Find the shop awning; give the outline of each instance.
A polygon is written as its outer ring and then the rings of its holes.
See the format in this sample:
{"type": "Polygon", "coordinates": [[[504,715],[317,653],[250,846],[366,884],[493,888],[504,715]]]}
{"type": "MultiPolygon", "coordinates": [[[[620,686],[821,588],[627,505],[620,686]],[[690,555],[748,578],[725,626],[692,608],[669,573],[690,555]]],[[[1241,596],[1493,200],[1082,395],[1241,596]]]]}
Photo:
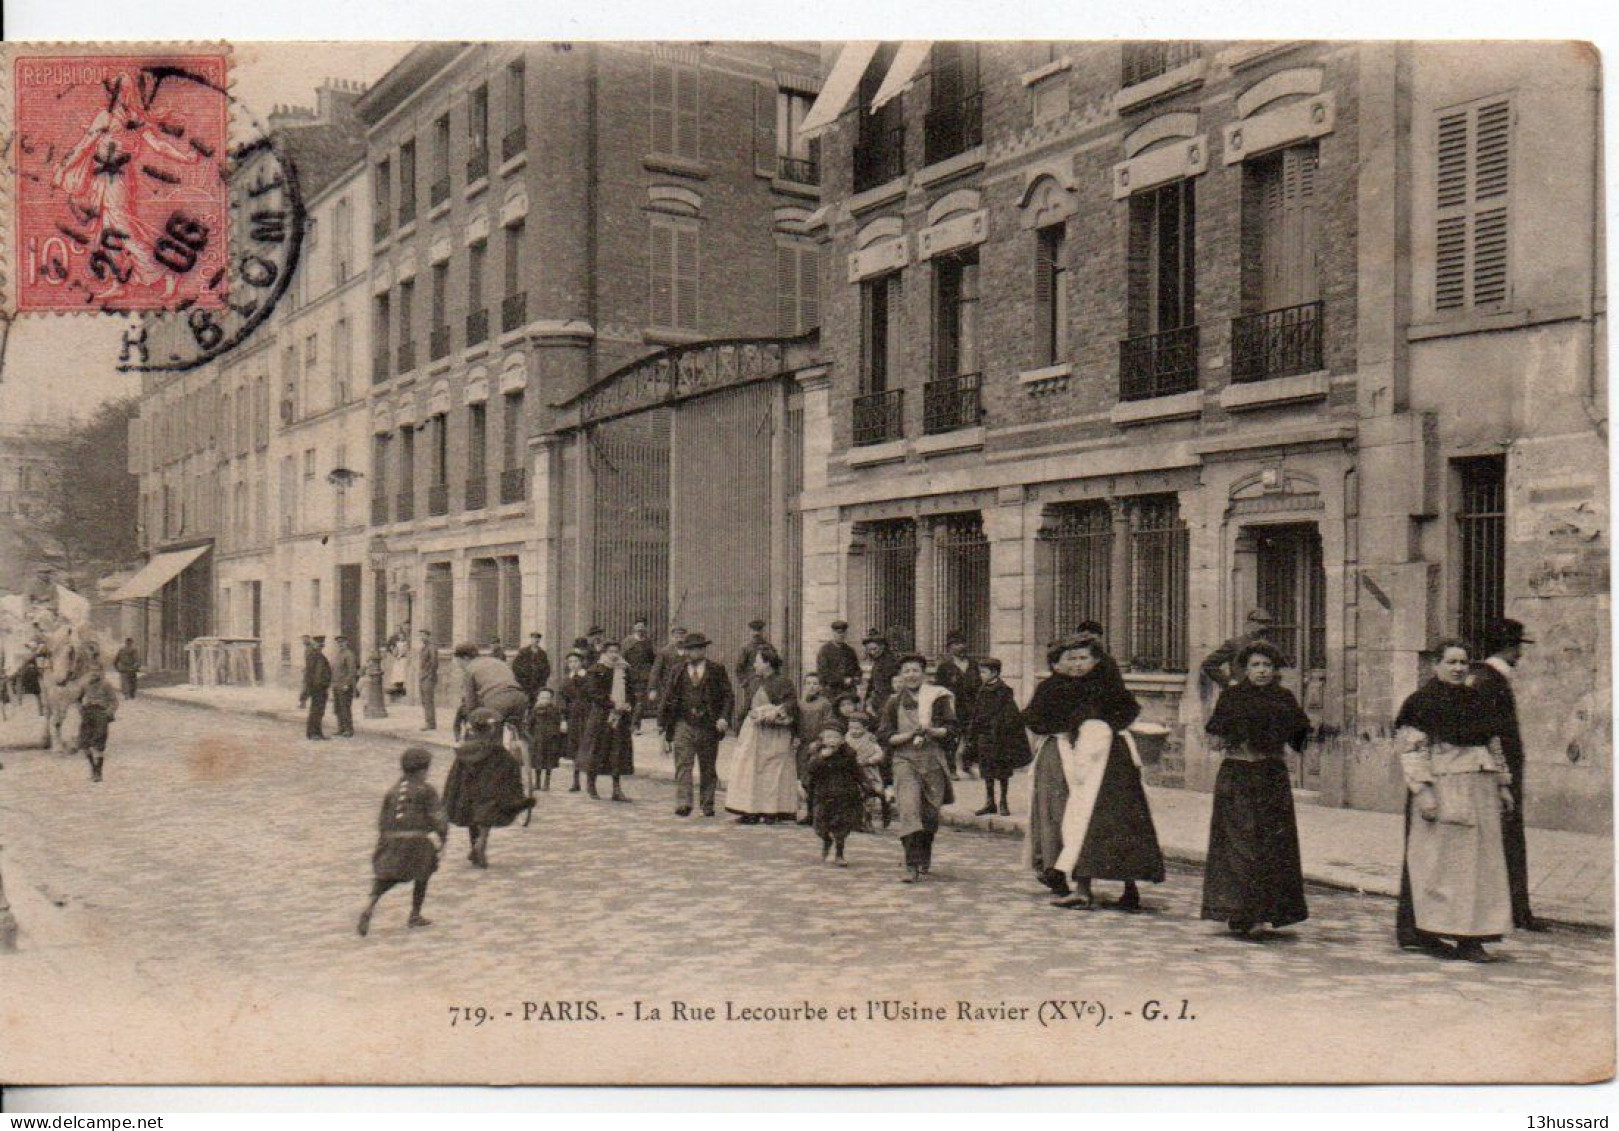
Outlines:
{"type": "Polygon", "coordinates": [[[904,41],[898,49],[888,72],[871,103],[871,110],[873,114],[891,100],[901,95],[914,84],[917,72],[928,57],[932,45],[931,41],[904,41]]]}
{"type": "Polygon", "coordinates": [[[816,100],[800,127],[799,136],[809,138],[818,135],[834,123],[843,112],[859,85],[868,65],[879,47],[879,42],[851,42],[844,45],[816,100]]]}
{"type": "Polygon", "coordinates": [[[118,602],[148,598],[181,573],[210,549],[209,545],[205,544],[182,550],[160,553],[147,562],[140,570],[108,598],[113,602],[118,602]]]}

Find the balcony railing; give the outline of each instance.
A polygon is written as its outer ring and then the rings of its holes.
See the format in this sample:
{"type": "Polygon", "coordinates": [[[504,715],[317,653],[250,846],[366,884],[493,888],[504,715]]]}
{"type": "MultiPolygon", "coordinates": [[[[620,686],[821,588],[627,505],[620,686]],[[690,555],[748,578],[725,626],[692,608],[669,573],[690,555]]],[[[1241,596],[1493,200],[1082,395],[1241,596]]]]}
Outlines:
{"type": "Polygon", "coordinates": [[[1199,43],[1187,41],[1158,41],[1124,44],[1122,85],[1126,87],[1150,80],[1193,61],[1200,55],[1199,43]]]}
{"type": "Polygon", "coordinates": [[[403,227],[415,221],[416,212],[416,202],[413,194],[411,197],[401,199],[399,206],[398,220],[399,226],[403,227]]]}
{"type": "Polygon", "coordinates": [[[879,186],[902,175],[904,171],[904,127],[900,126],[890,130],[863,138],[857,144],[854,150],[854,190],[858,192],[879,186]]]}
{"type": "Polygon", "coordinates": [[[526,469],[519,467],[503,469],[500,479],[500,503],[507,504],[523,501],[526,497],[526,469]]]}
{"type": "Polygon", "coordinates": [[[1322,368],[1322,326],[1323,304],[1317,301],[1234,319],[1232,325],[1232,379],[1236,382],[1250,382],[1314,372],[1322,368]]]}
{"type": "Polygon", "coordinates": [[[429,192],[430,208],[435,207],[448,200],[450,191],[450,178],[447,172],[431,184],[429,192]]]}
{"type": "Polygon", "coordinates": [[[489,167],[489,154],[487,148],[478,148],[471,153],[466,164],[466,180],[470,184],[484,178],[488,175],[489,167]]]}
{"type": "Polygon", "coordinates": [[[488,339],[489,319],[489,312],[487,308],[480,308],[469,313],[466,317],[466,345],[470,347],[484,342],[488,339]]]}
{"type": "Polygon", "coordinates": [[[853,437],[855,446],[871,445],[901,438],[903,434],[903,388],[857,396],[853,403],[853,437]]]}
{"type": "Polygon", "coordinates": [[[428,516],[442,516],[448,514],[448,482],[437,482],[429,485],[428,494],[428,516]]]}
{"type": "Polygon", "coordinates": [[[401,343],[398,349],[398,372],[403,375],[415,369],[415,348],[413,340],[408,340],[401,343]]]}
{"type": "Polygon", "coordinates": [[[373,356],[372,377],[373,383],[382,383],[387,381],[390,375],[389,370],[389,359],[386,349],[378,352],[373,356]]]}
{"type": "Polygon", "coordinates": [[[797,184],[812,185],[819,185],[819,162],[814,158],[797,158],[778,154],[778,175],[781,180],[797,184]]]}
{"type": "Polygon", "coordinates": [[[956,102],[932,108],[927,114],[925,121],[925,160],[928,165],[957,155],[982,143],[982,92],[977,92],[956,102]]]}
{"type": "Polygon", "coordinates": [[[372,496],[371,503],[371,525],[385,525],[389,522],[388,507],[388,500],[386,495],[372,496]]]}
{"type": "Polygon", "coordinates": [[[527,323],[526,291],[504,297],[502,304],[502,331],[507,332],[517,329],[527,323]]]}
{"type": "Polygon", "coordinates": [[[526,149],[526,125],[518,125],[504,136],[502,142],[502,162],[511,160],[526,149]]]}
{"type": "Polygon", "coordinates": [[[386,212],[386,203],[380,206],[385,213],[374,220],[373,227],[374,242],[380,242],[387,238],[390,232],[390,222],[386,212]]]}
{"type": "Polygon", "coordinates": [[[977,425],[982,421],[981,374],[970,373],[938,379],[924,384],[924,433],[930,435],[945,433],[977,425]]]}
{"type": "Polygon", "coordinates": [[[414,517],[414,495],[412,491],[402,491],[396,496],[395,521],[402,522],[411,521],[414,517]]]}
{"type": "Polygon", "coordinates": [[[1120,341],[1120,400],[1133,401],[1191,391],[1198,387],[1198,328],[1195,325],[1120,341]]]}
{"type": "Polygon", "coordinates": [[[449,325],[435,326],[430,332],[430,361],[436,361],[448,356],[450,352],[451,334],[449,325]]]}
{"type": "Polygon", "coordinates": [[[465,492],[465,510],[472,510],[481,509],[486,506],[488,493],[487,488],[487,477],[483,475],[469,477],[466,483],[465,492]]]}

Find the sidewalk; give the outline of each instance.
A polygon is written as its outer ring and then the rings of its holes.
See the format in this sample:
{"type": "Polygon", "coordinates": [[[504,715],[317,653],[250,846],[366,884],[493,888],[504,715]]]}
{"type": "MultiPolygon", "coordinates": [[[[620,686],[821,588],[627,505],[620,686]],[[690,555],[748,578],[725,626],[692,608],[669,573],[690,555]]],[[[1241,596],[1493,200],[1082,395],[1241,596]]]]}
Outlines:
{"type": "MultiPolygon", "coordinates": [[[[1300,804],[1297,815],[1306,879],[1320,884],[1390,896],[1397,895],[1401,875],[1402,815],[1300,804]]],[[[1528,830],[1532,902],[1538,916],[1555,923],[1610,929],[1614,926],[1614,856],[1611,841],[1603,836],[1533,828],[1528,830]]],[[[1186,790],[1148,788],[1151,807],[1163,852],[1171,859],[1196,865],[1204,860],[1213,796],[1186,790]]],[[[180,685],[141,691],[143,696],[207,709],[252,714],[302,725],[305,712],[296,707],[296,691],[277,687],[203,687],[180,685]]],[[[420,707],[390,704],[386,719],[367,719],[358,700],[355,706],[356,732],[447,749],[453,745],[449,725],[454,710],[439,710],[440,730],[423,733],[420,707]]],[[[1021,817],[977,817],[972,813],[983,801],[982,783],[965,778],[955,784],[958,802],[944,809],[945,824],[1022,837],[1025,825],[1021,817]]],[[[663,753],[661,740],[645,724],[635,743],[637,772],[658,780],[673,779],[673,761],[663,753]]],[[[1027,772],[1013,778],[1010,804],[1015,814],[1027,813],[1031,783],[1027,772]]],[[[719,768],[722,782],[730,774],[733,743],[727,740],[720,749],[719,768]]]]}

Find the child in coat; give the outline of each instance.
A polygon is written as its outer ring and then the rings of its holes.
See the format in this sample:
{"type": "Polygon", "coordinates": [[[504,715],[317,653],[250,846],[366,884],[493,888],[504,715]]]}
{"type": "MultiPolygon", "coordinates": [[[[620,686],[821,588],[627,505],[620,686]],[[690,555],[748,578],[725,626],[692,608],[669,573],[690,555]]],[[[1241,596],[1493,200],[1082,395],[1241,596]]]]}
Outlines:
{"type": "Polygon", "coordinates": [[[864,781],[855,751],[847,743],[844,722],[830,717],[821,724],[820,736],[810,757],[809,772],[814,799],[814,827],[822,842],[822,859],[824,864],[835,847],[835,866],[846,867],[845,846],[848,834],[861,826],[864,812],[864,781]]]}
{"type": "MultiPolygon", "coordinates": [[[[884,828],[891,824],[890,787],[886,778],[888,762],[886,754],[872,731],[873,720],[869,714],[862,710],[853,712],[844,719],[847,729],[847,744],[854,752],[861,771],[865,798],[875,802],[884,828]]],[[[862,831],[872,831],[872,819],[863,805],[862,831]]]]}
{"type": "Polygon", "coordinates": [[[426,927],[431,923],[421,915],[429,879],[438,866],[439,854],[447,838],[447,826],[438,793],[426,780],[432,754],[421,746],[405,749],[400,761],[403,775],[384,797],[379,818],[379,839],[373,855],[374,882],[369,900],[358,919],[357,931],[363,938],[368,932],[372,915],[381,896],[399,883],[410,882],[414,886],[408,928],[426,927]],[[440,839],[436,848],[430,838],[435,834],[440,839]]]}
{"type": "Polygon", "coordinates": [[[535,703],[530,712],[527,727],[536,788],[541,791],[549,791],[552,771],[557,768],[562,754],[564,740],[562,711],[551,688],[543,687],[537,691],[535,703]]]}
{"type": "Polygon", "coordinates": [[[116,691],[105,681],[102,671],[93,668],[81,700],[81,720],[78,748],[85,753],[90,765],[92,782],[103,781],[103,766],[110,725],[117,711],[119,700],[116,691]]]}

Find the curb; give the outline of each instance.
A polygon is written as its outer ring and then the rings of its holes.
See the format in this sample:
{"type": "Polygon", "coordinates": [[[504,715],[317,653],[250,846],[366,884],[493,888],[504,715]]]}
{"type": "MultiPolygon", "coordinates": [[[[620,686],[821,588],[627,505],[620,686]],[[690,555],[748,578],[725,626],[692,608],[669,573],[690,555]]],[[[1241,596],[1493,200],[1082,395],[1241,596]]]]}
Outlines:
{"type": "MultiPolygon", "coordinates": [[[[940,816],[941,826],[1021,839],[1026,834],[1023,826],[1015,820],[998,816],[984,817],[942,809],[940,816]]],[[[218,713],[245,715],[278,722],[297,721],[297,713],[285,714],[274,709],[256,708],[237,709],[222,705],[166,696],[159,692],[147,696],[170,704],[218,713]]],[[[1323,888],[1394,900],[1397,892],[1350,881],[1304,868],[1304,882],[1323,888]]],[[[408,740],[391,732],[366,727],[361,719],[355,719],[355,734],[373,738],[410,741],[444,750],[454,750],[453,739],[439,737],[436,732],[423,732],[408,740]]],[[[1539,915],[1542,921],[1560,928],[1587,933],[1611,935],[1614,927],[1602,922],[1568,919],[1539,915]]],[[[1200,868],[1206,861],[1206,850],[1161,846],[1165,861],[1200,868]]],[[[661,767],[637,771],[637,775],[654,781],[673,782],[674,774],[661,767]]]]}

